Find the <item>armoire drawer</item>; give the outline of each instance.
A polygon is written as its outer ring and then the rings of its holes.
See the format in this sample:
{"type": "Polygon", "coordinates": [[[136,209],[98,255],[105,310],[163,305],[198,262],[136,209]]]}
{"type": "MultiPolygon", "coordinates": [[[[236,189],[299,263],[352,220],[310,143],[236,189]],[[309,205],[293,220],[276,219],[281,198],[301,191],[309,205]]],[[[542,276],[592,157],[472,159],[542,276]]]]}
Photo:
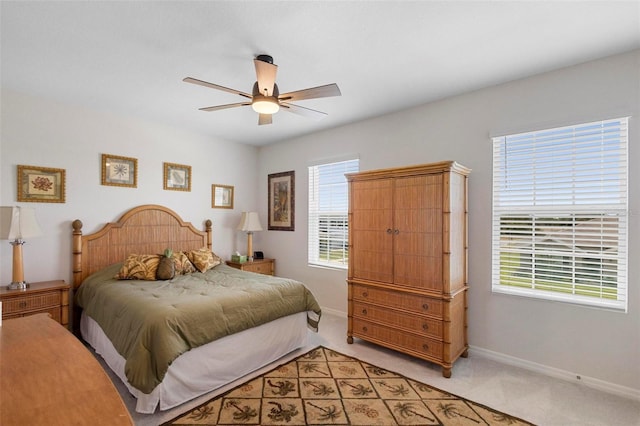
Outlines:
{"type": "Polygon", "coordinates": [[[443,301],[415,294],[377,288],[353,284],[353,297],[354,301],[361,301],[415,312],[441,318],[443,314],[443,301]]]}
{"type": "Polygon", "coordinates": [[[408,315],[405,313],[379,307],[363,303],[358,301],[353,301],[353,316],[362,318],[361,319],[383,324],[393,328],[398,328],[438,339],[442,339],[443,335],[443,329],[441,321],[414,315],[408,315]]]}
{"type": "Polygon", "coordinates": [[[443,354],[443,345],[441,341],[436,340],[391,328],[371,323],[355,317],[353,319],[353,334],[366,340],[370,339],[375,342],[385,345],[386,344],[418,353],[424,356],[438,360],[442,360],[443,354]]]}

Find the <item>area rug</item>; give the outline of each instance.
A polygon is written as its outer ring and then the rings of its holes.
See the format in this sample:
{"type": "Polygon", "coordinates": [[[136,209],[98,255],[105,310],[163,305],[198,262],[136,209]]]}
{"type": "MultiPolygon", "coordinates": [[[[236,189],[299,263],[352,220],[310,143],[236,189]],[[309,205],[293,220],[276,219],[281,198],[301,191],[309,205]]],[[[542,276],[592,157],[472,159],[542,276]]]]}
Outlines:
{"type": "Polygon", "coordinates": [[[166,425],[361,425],[368,426],[383,425],[531,425],[531,423],[392,372],[321,346],[303,355],[233,389],[166,423],[166,425]]]}

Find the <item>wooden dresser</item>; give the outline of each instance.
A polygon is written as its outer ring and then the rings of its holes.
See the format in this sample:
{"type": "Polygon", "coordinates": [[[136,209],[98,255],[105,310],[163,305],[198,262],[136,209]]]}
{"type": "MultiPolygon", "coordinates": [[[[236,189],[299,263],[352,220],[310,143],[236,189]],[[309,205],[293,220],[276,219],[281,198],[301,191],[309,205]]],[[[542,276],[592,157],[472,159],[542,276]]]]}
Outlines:
{"type": "Polygon", "coordinates": [[[0,300],[2,303],[2,316],[3,320],[41,313],[47,313],[55,320],[67,328],[69,324],[69,293],[70,285],[61,280],[55,280],[53,281],[47,281],[30,283],[28,288],[24,290],[8,290],[4,285],[0,290],[0,300]]]}
{"type": "Polygon", "coordinates": [[[46,314],[37,314],[3,321],[0,332],[0,425],[56,426],[79,425],[104,426],[133,425],[129,412],[113,384],[99,363],[83,344],[68,331],[46,314]]]}
{"type": "Polygon", "coordinates": [[[241,263],[227,261],[226,264],[234,268],[239,269],[245,271],[253,272],[268,275],[275,275],[275,259],[254,259],[253,261],[249,261],[241,263]]]}
{"type": "Polygon", "coordinates": [[[458,357],[467,355],[467,179],[470,169],[453,162],[442,162],[401,168],[377,170],[347,175],[349,186],[349,250],[348,287],[348,344],[356,337],[442,365],[443,376],[450,377],[453,364],[458,357]]]}

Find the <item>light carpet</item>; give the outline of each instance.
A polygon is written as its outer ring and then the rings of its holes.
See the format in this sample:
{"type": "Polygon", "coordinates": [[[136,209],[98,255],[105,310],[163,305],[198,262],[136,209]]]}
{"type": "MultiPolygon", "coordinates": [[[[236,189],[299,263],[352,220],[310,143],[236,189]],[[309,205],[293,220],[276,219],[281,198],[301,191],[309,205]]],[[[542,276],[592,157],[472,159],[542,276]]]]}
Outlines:
{"type": "Polygon", "coordinates": [[[409,378],[321,346],[314,349],[256,378],[246,382],[169,421],[164,425],[331,425],[484,425],[531,425],[531,423],[409,378]]]}

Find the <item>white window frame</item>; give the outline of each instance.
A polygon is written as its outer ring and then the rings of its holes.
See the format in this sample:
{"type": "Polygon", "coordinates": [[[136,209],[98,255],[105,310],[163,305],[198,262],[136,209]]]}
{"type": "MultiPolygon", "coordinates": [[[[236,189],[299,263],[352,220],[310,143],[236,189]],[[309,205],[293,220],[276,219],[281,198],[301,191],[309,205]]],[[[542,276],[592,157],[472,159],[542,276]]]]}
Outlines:
{"type": "Polygon", "coordinates": [[[359,171],[359,161],[357,157],[350,156],[337,159],[327,160],[309,165],[308,170],[309,187],[308,196],[308,265],[340,269],[346,269],[348,265],[348,186],[345,174],[359,171]],[[331,173],[337,180],[330,183],[321,181],[321,173],[331,173]],[[338,223],[342,223],[331,230],[331,223],[338,223]],[[325,243],[326,250],[321,249],[321,240],[325,243]],[[338,246],[342,247],[331,250],[330,246],[338,246]],[[332,260],[332,255],[337,257],[332,260]],[[321,226],[323,219],[325,224],[321,226]]]}
{"type": "Polygon", "coordinates": [[[493,292],[627,311],[628,272],[628,117],[494,137],[493,146],[492,281],[493,292]]]}

